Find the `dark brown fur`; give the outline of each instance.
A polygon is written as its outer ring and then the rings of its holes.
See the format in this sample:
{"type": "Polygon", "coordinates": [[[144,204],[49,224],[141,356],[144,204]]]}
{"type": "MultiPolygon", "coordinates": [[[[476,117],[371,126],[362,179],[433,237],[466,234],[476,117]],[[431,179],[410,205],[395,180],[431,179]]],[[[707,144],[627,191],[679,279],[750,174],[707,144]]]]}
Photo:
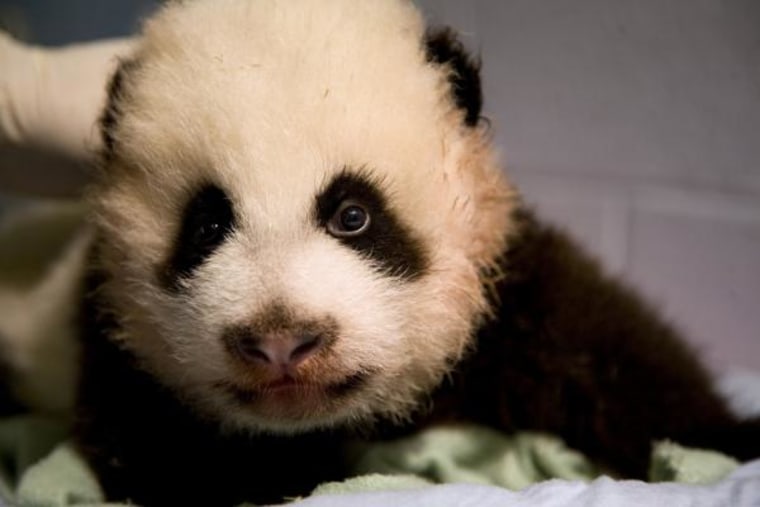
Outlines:
{"type": "Polygon", "coordinates": [[[629,288],[604,274],[599,266],[562,232],[538,221],[531,212],[518,211],[519,232],[515,235],[502,262],[505,275],[498,287],[497,317],[480,330],[476,352],[459,367],[452,381],[438,392],[436,419],[474,421],[508,431],[530,429],[560,434],[567,442],[624,477],[645,478],[652,441],[667,438],[689,445],[720,449],[743,460],[760,456],[760,420],[739,424],[714,390],[708,373],[691,350],[662,318],[629,288]]]}
{"type": "MultiPolygon", "coordinates": [[[[603,275],[601,269],[560,232],[538,222],[529,212],[519,213],[520,227],[503,259],[505,276],[498,286],[498,316],[480,329],[474,350],[432,396],[432,410],[418,414],[413,422],[403,428],[382,424],[362,432],[362,438],[372,440],[407,434],[432,424],[474,422],[506,431],[537,430],[555,433],[620,476],[641,478],[645,475],[651,444],[654,439],[669,438],[685,444],[718,448],[743,459],[760,456],[760,424],[756,421],[738,424],[713,390],[708,374],[674,332],[631,291],[603,275]]],[[[107,303],[90,297],[87,305],[86,370],[79,406],[78,440],[111,500],[130,499],[143,505],[196,504],[231,505],[242,501],[269,502],[307,493],[320,482],[347,476],[351,444],[360,437],[342,429],[294,437],[221,436],[214,421],[204,421],[138,367],[130,356],[107,340],[114,323],[107,317],[107,303]]]]}

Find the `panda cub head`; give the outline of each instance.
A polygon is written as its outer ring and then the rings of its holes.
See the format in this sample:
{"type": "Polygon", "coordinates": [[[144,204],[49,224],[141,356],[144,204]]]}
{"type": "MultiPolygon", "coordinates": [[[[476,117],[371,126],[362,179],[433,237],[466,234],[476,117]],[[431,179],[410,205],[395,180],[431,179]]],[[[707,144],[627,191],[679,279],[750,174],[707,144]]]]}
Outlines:
{"type": "Polygon", "coordinates": [[[147,24],[137,51],[122,63],[112,81],[108,106],[102,119],[104,170],[92,194],[97,232],[96,268],[106,275],[97,297],[118,324],[111,338],[136,358],[139,365],[193,410],[228,429],[290,433],[338,425],[363,425],[379,418],[398,420],[409,416],[469,347],[476,327],[488,311],[487,279],[504,247],[516,194],[503,178],[479,121],[480,94],[477,69],[448,32],[426,32],[421,15],[406,0],[199,0],[169,4],[147,24]]]}

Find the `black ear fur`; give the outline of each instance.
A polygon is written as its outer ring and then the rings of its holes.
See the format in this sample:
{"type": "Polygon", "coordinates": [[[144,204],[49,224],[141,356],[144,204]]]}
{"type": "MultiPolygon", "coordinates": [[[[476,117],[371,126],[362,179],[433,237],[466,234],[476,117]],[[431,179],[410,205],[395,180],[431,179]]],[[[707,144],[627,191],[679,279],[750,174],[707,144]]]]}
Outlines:
{"type": "Polygon", "coordinates": [[[449,27],[429,29],[425,36],[425,44],[427,60],[440,65],[448,66],[451,71],[449,78],[452,91],[452,95],[457,106],[465,112],[464,123],[470,127],[476,126],[480,117],[483,102],[480,78],[481,61],[469,55],[459,40],[455,31],[449,27]]]}
{"type": "Polygon", "coordinates": [[[114,132],[122,112],[121,103],[125,94],[124,89],[125,76],[133,69],[137,66],[136,60],[130,59],[126,59],[120,61],[108,84],[106,105],[100,117],[99,122],[101,137],[106,158],[110,158],[113,153],[115,145],[114,132]]]}

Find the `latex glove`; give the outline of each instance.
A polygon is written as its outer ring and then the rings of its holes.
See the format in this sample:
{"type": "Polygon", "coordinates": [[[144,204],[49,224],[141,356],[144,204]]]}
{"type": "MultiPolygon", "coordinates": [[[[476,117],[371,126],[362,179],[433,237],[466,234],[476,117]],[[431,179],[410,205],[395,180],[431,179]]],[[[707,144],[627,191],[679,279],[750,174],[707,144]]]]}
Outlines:
{"type": "Polygon", "coordinates": [[[20,192],[41,195],[63,195],[76,193],[84,180],[100,143],[97,120],[106,98],[106,84],[118,61],[118,56],[128,53],[132,45],[132,39],[117,39],[78,44],[57,48],[46,48],[24,45],[0,31],[0,192],[20,192]]]}

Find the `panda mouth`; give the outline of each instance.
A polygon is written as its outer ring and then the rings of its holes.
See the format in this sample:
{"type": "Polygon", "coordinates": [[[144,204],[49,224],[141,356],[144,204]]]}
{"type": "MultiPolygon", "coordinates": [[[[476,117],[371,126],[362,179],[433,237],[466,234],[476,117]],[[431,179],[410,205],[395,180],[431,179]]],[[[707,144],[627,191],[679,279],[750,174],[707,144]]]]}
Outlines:
{"type": "Polygon", "coordinates": [[[305,381],[289,376],[284,376],[276,380],[256,386],[245,386],[231,382],[221,382],[214,385],[223,390],[241,404],[248,405],[258,402],[270,400],[294,401],[323,400],[327,398],[342,398],[358,390],[365,385],[370,375],[370,372],[358,372],[344,378],[337,382],[321,383],[310,381],[305,381]]]}

